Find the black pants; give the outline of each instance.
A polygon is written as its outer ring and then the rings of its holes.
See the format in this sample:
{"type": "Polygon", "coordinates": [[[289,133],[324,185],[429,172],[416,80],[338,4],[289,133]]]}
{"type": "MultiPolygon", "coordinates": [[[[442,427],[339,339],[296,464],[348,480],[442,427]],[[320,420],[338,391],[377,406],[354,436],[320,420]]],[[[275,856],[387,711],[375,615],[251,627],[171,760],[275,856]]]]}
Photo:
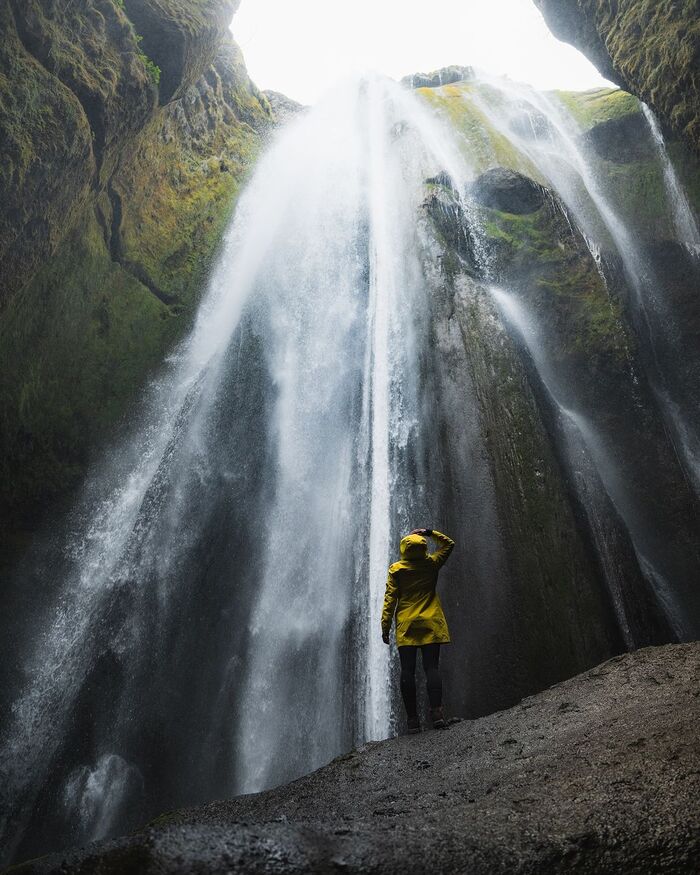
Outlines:
{"type": "MultiPolygon", "coordinates": [[[[417,717],[416,692],[415,674],[418,646],[400,646],[399,651],[401,666],[400,688],[408,719],[417,717]]],[[[422,663],[426,678],[428,696],[431,708],[441,707],[442,701],[442,683],[439,671],[439,662],[440,644],[428,644],[420,647],[422,658],[422,663]]]]}

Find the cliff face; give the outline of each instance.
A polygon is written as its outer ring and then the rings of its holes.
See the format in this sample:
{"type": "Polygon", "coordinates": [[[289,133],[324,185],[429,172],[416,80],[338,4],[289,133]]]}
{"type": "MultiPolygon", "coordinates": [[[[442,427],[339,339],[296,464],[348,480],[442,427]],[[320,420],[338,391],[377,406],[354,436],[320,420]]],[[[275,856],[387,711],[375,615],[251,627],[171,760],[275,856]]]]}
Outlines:
{"type": "MultiPolygon", "coordinates": [[[[694,460],[673,418],[679,411],[689,432],[698,427],[692,395],[700,380],[697,232],[692,216],[700,204],[699,163],[684,142],[671,140],[662,150],[636,98],[622,91],[603,89],[583,93],[539,94],[504,81],[472,78],[418,92],[450,125],[477,178],[461,199],[445,176],[429,180],[425,207],[442,243],[442,276],[433,294],[454,296],[448,316],[462,325],[468,362],[458,372],[475,374],[480,386],[479,401],[512,579],[531,582],[517,614],[545,614],[536,604],[560,606],[569,616],[594,617],[597,631],[606,629],[595,581],[605,580],[626,645],[664,641],[678,635],[680,628],[654,590],[646,563],[649,556],[685,606],[689,628],[698,629],[700,606],[693,584],[700,567],[694,532],[698,517],[697,493],[692,484],[694,460]],[[473,278],[487,283],[523,360],[520,373],[488,316],[475,319],[476,305],[462,306],[473,278]],[[551,582],[574,578],[578,604],[566,588],[552,597],[551,582]],[[678,212],[682,197],[687,199],[685,220],[678,212]],[[675,171],[679,191],[668,181],[675,171]]],[[[591,659],[584,648],[571,647],[569,671],[591,659]]],[[[551,640],[541,633],[527,661],[533,666],[551,640]]],[[[589,634],[587,642],[602,659],[607,645],[603,634],[597,643],[589,634]]],[[[552,623],[551,647],[557,653],[556,629],[571,627],[570,619],[552,623]]],[[[563,662],[552,655],[543,660],[542,668],[563,662]]],[[[523,595],[514,586],[509,604],[523,595]]]]}
{"type": "Polygon", "coordinates": [[[696,0],[679,2],[651,0],[621,0],[612,4],[606,0],[535,0],[553,33],[559,38],[574,45],[587,55],[604,76],[637,96],[649,105],[668,127],[685,138],[696,150],[700,150],[700,83],[697,72],[700,67],[700,6],[696,0]]]}
{"type": "Polygon", "coordinates": [[[92,448],[107,434],[152,369],[186,328],[237,193],[272,117],[268,102],[249,81],[240,52],[226,29],[237,4],[231,0],[98,0],[77,4],[62,0],[23,3],[2,0],[1,4],[0,121],[5,159],[0,170],[0,272],[2,276],[0,342],[2,352],[0,443],[3,458],[0,515],[6,538],[4,556],[13,555],[36,525],[41,509],[53,504],[80,481],[92,448]]]}

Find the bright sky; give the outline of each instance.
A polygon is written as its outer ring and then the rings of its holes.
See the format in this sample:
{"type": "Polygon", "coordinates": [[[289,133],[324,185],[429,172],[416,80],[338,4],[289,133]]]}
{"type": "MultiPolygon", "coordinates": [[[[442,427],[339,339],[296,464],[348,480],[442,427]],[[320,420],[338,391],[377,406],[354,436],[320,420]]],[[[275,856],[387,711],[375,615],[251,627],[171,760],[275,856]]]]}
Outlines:
{"type": "Polygon", "coordinates": [[[553,38],[532,0],[244,0],[232,24],[233,35],[243,49],[251,77],[262,89],[273,89],[303,103],[313,103],[335,80],[357,70],[377,70],[397,79],[412,72],[425,72],[453,64],[476,66],[540,88],[583,90],[607,83],[589,61],[575,49],[553,38]]]}

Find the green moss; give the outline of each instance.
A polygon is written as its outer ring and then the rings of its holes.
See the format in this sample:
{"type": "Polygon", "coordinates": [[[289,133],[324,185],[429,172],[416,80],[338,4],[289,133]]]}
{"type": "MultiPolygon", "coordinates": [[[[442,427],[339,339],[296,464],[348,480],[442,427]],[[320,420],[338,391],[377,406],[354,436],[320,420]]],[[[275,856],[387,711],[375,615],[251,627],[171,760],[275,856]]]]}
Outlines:
{"type": "Polygon", "coordinates": [[[597,88],[581,92],[563,91],[554,91],[556,96],[576,120],[582,129],[586,130],[602,122],[640,112],[639,102],[635,97],[624,91],[616,88],[597,88]]]}
{"type": "Polygon", "coordinates": [[[494,254],[497,271],[511,287],[519,286],[528,296],[532,304],[540,310],[545,320],[561,322],[561,342],[559,357],[584,356],[590,359],[615,360],[622,364],[627,360],[628,342],[621,329],[622,317],[619,303],[611,298],[582,240],[572,235],[564,216],[547,204],[534,214],[517,216],[484,208],[484,227],[489,245],[494,254]]]}
{"type": "Polygon", "coordinates": [[[135,38],[138,49],[137,54],[139,58],[144,65],[151,80],[157,87],[159,83],[161,75],[161,68],[156,64],[141,50],[140,45],[143,39],[144,38],[136,33],[135,38]]]}
{"type": "MultiPolygon", "coordinates": [[[[3,357],[0,373],[0,472],[4,486],[0,517],[7,556],[24,543],[25,533],[34,529],[42,510],[67,496],[81,482],[93,451],[110,435],[146,379],[190,325],[239,190],[256,159],[261,136],[221,104],[222,120],[209,133],[194,132],[177,107],[165,107],[133,144],[133,155],[112,178],[109,189],[85,207],[78,225],[24,290],[7,303],[0,326],[0,347],[3,357]],[[136,278],[145,274],[160,298],[136,278]],[[116,261],[111,246],[115,233],[120,242],[116,261]]],[[[224,72],[229,99],[247,105],[250,118],[266,118],[264,109],[243,81],[224,72]]],[[[205,110],[203,105],[188,103],[195,124],[205,110]]],[[[209,101],[208,111],[214,111],[215,100],[209,101]]]]}
{"type": "Polygon", "coordinates": [[[419,88],[415,93],[421,98],[460,135],[458,142],[468,164],[477,172],[499,165],[517,170],[539,180],[539,173],[526,156],[519,152],[512,142],[495,128],[474,101],[482,94],[491,102],[498,99],[498,94],[486,86],[471,82],[460,82],[438,88],[419,88]]]}

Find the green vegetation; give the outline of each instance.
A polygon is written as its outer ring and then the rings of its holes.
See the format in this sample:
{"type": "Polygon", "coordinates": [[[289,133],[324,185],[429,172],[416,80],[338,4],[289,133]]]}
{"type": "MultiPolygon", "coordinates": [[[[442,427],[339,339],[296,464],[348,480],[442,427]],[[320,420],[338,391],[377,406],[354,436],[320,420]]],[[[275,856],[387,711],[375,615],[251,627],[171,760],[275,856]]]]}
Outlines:
{"type": "Polygon", "coordinates": [[[484,226],[497,272],[508,287],[520,289],[547,322],[553,320],[560,326],[560,354],[562,358],[581,356],[591,360],[615,360],[622,365],[627,357],[628,341],[622,330],[622,315],[619,302],[611,298],[581,238],[573,235],[563,215],[547,204],[534,214],[517,216],[495,210],[483,209],[484,226]]]}
{"type": "Polygon", "coordinates": [[[0,327],[3,367],[0,373],[0,474],[4,485],[0,519],[4,556],[12,556],[37,524],[43,510],[65,499],[82,479],[93,453],[112,433],[148,377],[190,325],[239,190],[255,160],[261,141],[259,132],[230,111],[233,105],[260,127],[269,119],[267,105],[250,86],[236,50],[232,47],[229,61],[219,60],[219,91],[209,96],[208,113],[221,113],[214,128],[198,124],[203,103],[189,103],[186,115],[176,106],[164,106],[130,144],[129,155],[106,189],[86,202],[73,230],[25,288],[6,302],[0,327]],[[148,277],[148,288],[138,277],[148,277]],[[114,237],[120,245],[112,252],[114,237]]]}
{"type": "Polygon", "coordinates": [[[461,135],[458,141],[468,163],[478,172],[499,165],[520,171],[538,180],[538,172],[529,160],[517,150],[510,140],[494,128],[478,105],[479,97],[489,102],[497,100],[497,94],[487,86],[472,82],[460,82],[438,88],[420,88],[415,92],[461,135]]]}
{"type": "Polygon", "coordinates": [[[602,122],[640,112],[638,99],[626,92],[616,88],[598,88],[582,92],[560,91],[553,92],[576,120],[582,129],[586,130],[602,122]]]}
{"type": "Polygon", "coordinates": [[[129,22],[136,47],[136,54],[143,64],[151,80],[155,86],[159,86],[161,74],[161,69],[141,48],[141,44],[143,40],[143,36],[137,33],[132,23],[129,19],[124,0],[112,0],[115,4],[122,12],[124,16],[129,22]]]}
{"type": "Polygon", "coordinates": [[[149,76],[157,87],[160,81],[161,73],[160,67],[153,62],[140,48],[143,37],[135,33],[135,40],[138,47],[137,55],[144,65],[149,76]]]}

